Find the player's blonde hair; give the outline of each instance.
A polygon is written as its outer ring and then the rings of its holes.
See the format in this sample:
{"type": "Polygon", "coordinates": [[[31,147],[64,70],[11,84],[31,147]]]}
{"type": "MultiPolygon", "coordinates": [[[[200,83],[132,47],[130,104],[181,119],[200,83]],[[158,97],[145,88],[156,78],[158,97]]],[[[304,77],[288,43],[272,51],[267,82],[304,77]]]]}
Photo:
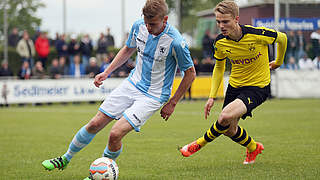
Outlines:
{"type": "Polygon", "coordinates": [[[237,18],[235,17],[239,16],[239,8],[237,4],[233,1],[229,0],[225,0],[217,4],[215,8],[214,9],[215,14],[217,12],[218,12],[222,14],[231,14],[233,18],[237,18]]]}
{"type": "Polygon", "coordinates": [[[161,18],[165,17],[168,13],[168,6],[165,0],[147,0],[142,10],[143,16],[149,19],[151,19],[157,16],[161,18]]]}

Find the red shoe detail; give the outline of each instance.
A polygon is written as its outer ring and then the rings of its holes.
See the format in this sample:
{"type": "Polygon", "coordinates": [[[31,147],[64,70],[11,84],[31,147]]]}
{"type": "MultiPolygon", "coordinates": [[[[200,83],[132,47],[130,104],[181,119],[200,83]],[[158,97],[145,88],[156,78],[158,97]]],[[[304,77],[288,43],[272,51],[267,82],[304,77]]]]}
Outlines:
{"type": "Polygon", "coordinates": [[[262,153],[262,150],[264,150],[264,148],[262,144],[257,142],[256,144],[257,144],[256,150],[250,153],[247,148],[246,154],[246,158],[243,163],[244,164],[250,164],[254,163],[257,156],[257,155],[262,153]]]}
{"type": "Polygon", "coordinates": [[[191,143],[186,145],[179,150],[184,157],[188,157],[190,156],[201,149],[201,146],[199,144],[198,145],[196,141],[195,141],[191,143]]]}

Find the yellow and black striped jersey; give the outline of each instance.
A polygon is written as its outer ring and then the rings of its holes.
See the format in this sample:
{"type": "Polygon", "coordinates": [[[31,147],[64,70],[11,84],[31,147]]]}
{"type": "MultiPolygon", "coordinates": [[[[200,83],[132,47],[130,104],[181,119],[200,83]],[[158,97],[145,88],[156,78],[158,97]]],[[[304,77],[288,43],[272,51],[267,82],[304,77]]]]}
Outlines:
{"type": "MultiPolygon", "coordinates": [[[[227,36],[221,34],[216,38],[215,45],[215,51],[214,58],[218,61],[223,61],[228,58],[232,66],[231,71],[229,82],[231,86],[236,87],[234,88],[245,86],[253,86],[264,87],[270,83],[270,72],[269,65],[268,48],[268,44],[272,44],[278,41],[279,34],[283,37],[284,33],[278,32],[274,30],[263,27],[255,27],[247,25],[240,25],[242,32],[242,37],[237,41],[231,39],[227,36]]],[[[281,60],[282,64],[283,59],[281,60]]]]}

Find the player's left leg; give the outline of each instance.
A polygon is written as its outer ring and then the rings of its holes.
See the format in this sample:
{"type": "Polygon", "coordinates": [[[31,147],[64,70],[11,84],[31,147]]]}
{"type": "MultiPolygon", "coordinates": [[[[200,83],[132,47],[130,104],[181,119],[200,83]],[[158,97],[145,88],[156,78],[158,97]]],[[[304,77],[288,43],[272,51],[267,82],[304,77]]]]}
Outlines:
{"type": "Polygon", "coordinates": [[[112,128],[110,132],[108,145],[106,147],[103,154],[104,157],[107,157],[114,160],[119,156],[122,151],[122,138],[132,130],[134,129],[128,121],[123,117],[115,123],[112,128]]]}
{"type": "MultiPolygon", "coordinates": [[[[256,158],[258,154],[261,154],[264,149],[263,145],[261,143],[255,142],[253,138],[249,136],[246,130],[240,126],[234,123],[233,128],[228,129],[230,130],[225,133],[225,135],[230,137],[233,141],[247,148],[246,154],[246,158],[243,163],[244,164],[249,164],[254,163],[256,158]]],[[[241,106],[245,106],[247,110],[246,113],[241,116],[242,119],[244,119],[248,116],[252,116],[251,112],[255,108],[260,105],[267,99],[270,86],[267,86],[263,88],[255,87],[243,87],[242,91],[237,97],[241,105],[241,106]]]]}
{"type": "Polygon", "coordinates": [[[115,160],[120,154],[122,150],[123,146],[121,141],[123,137],[133,129],[139,133],[140,129],[153,114],[160,109],[163,103],[160,102],[152,98],[148,97],[139,91],[140,90],[134,89],[135,93],[132,94],[132,98],[134,99],[134,103],[128,108],[124,111],[123,115],[118,122],[115,123],[111,130],[109,138],[109,142],[104,151],[104,156],[115,160]]]}

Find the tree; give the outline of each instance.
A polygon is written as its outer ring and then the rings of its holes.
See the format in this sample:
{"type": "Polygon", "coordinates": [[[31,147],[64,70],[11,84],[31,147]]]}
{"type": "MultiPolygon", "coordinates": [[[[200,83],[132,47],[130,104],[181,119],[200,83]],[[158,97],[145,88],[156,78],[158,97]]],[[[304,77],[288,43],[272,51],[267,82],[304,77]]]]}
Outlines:
{"type": "Polygon", "coordinates": [[[34,34],[35,30],[39,27],[41,23],[41,19],[37,17],[36,16],[35,14],[39,8],[45,7],[45,5],[39,0],[5,0],[1,0],[0,5],[0,31],[2,35],[3,33],[3,28],[4,20],[3,16],[4,12],[4,5],[5,1],[7,2],[7,8],[8,28],[8,32],[9,32],[15,27],[16,27],[20,30],[27,30],[30,34],[34,34]]]}
{"type": "MultiPolygon", "coordinates": [[[[195,14],[200,11],[210,9],[214,10],[213,9],[217,3],[221,2],[223,0],[180,0],[181,20],[181,25],[180,30],[183,32],[188,32],[192,33],[194,28],[197,23],[198,18],[195,14]]],[[[168,5],[170,11],[174,11],[176,9],[175,4],[176,6],[175,0],[167,0],[168,5]]]]}

